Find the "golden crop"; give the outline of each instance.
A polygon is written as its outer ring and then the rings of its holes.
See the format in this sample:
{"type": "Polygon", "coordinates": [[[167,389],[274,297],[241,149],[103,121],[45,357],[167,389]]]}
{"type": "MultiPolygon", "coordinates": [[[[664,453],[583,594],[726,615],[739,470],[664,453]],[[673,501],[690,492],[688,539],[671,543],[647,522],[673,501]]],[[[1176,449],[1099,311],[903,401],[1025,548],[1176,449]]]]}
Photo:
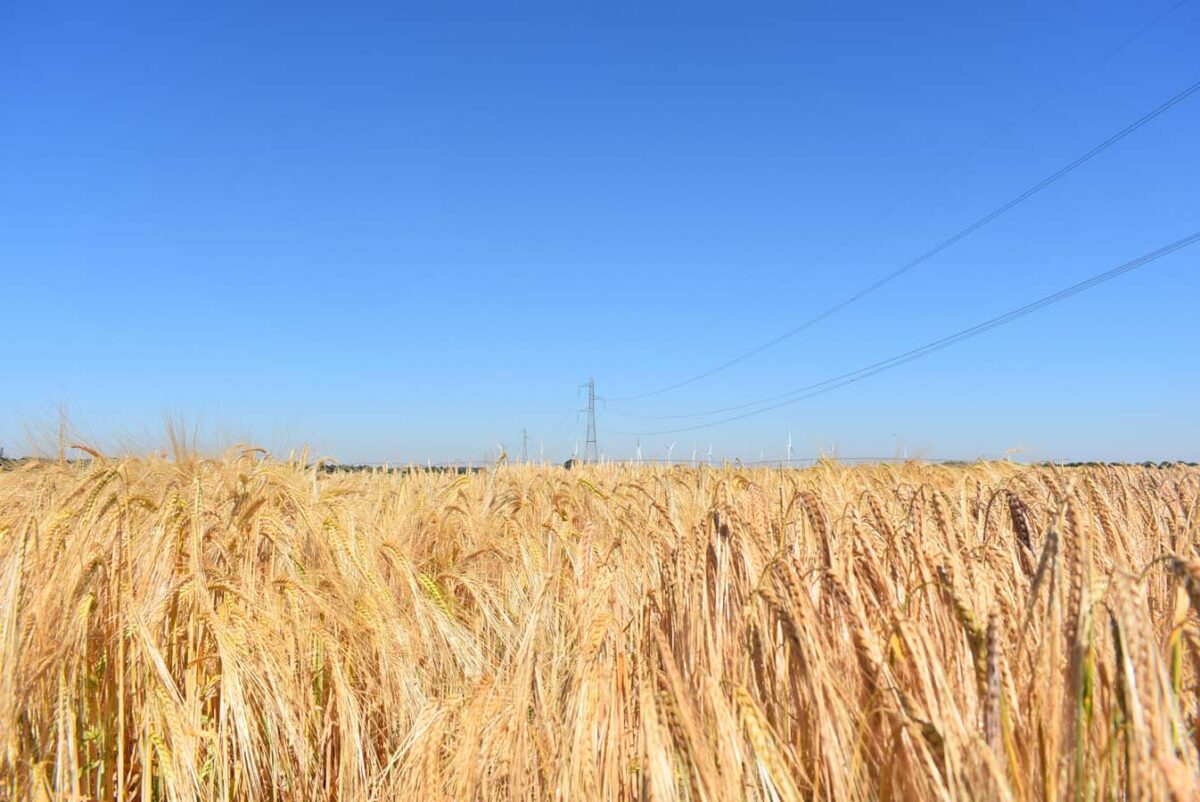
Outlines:
{"type": "Polygon", "coordinates": [[[510,465],[461,477],[444,473],[329,473],[244,452],[220,460],[96,459],[85,465],[33,463],[0,473],[0,799],[191,800],[919,800],[1192,799],[1197,792],[1198,563],[1194,563],[1200,471],[1188,468],[1034,469],[1005,463],[846,467],[828,462],[810,470],[585,466],[578,470],[510,465]]]}

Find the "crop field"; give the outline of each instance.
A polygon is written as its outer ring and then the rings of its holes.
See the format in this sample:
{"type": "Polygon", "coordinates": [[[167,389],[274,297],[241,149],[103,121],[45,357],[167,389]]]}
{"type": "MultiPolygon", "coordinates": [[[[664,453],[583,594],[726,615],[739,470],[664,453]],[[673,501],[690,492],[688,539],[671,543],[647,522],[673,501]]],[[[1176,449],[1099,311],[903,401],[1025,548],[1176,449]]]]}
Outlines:
{"type": "Polygon", "coordinates": [[[829,461],[808,470],[602,465],[575,469],[504,464],[478,473],[332,473],[247,450],[216,459],[95,459],[83,464],[28,463],[0,472],[0,799],[191,800],[1028,800],[1193,799],[1197,791],[1200,562],[1195,562],[1200,469],[1183,467],[1044,468],[1002,463],[846,467],[829,461]]]}

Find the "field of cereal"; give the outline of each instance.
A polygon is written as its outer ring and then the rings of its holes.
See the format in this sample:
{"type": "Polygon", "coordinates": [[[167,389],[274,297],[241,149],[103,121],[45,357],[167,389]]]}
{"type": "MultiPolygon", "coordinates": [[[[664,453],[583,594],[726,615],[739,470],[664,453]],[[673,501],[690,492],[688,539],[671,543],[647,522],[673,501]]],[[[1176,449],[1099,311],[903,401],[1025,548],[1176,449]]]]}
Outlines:
{"type": "Polygon", "coordinates": [[[96,459],[84,464],[28,463],[0,473],[0,797],[7,799],[184,800],[710,800],[1191,799],[1196,792],[1199,569],[1195,553],[1200,470],[1186,467],[1045,468],[999,463],[846,467],[829,461],[805,470],[604,465],[576,469],[508,464],[466,475],[426,471],[331,473],[245,451],[214,460],[96,459]]]}

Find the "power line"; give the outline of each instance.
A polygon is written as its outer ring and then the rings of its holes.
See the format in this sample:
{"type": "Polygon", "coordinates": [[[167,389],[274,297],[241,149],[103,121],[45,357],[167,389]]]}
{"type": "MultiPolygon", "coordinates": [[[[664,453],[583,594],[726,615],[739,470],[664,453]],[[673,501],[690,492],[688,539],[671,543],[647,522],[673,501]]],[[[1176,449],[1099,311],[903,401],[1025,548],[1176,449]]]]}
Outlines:
{"type": "MultiPolygon", "coordinates": [[[[1186,3],[1189,0],[1179,0],[1143,25],[1130,35],[1034,104],[939,173],[933,178],[912,190],[900,200],[888,207],[873,220],[860,225],[846,236],[836,241],[835,248],[840,248],[900,209],[948,176],[962,168],[981,152],[1003,137],[1104,64],[1186,3]]],[[[773,289],[780,289],[797,275],[792,273],[785,276],[773,285],[773,289]]]]}
{"type": "Polygon", "coordinates": [[[607,399],[614,402],[635,400],[662,394],[689,385],[727,369],[792,337],[824,320],[883,287],[967,237],[1056,182],[1199,91],[1200,81],[1197,81],[1072,161],[945,240],[891,272],[879,278],[850,296],[777,336],[714,367],[663,388],[639,394],[607,399]]]}
{"type": "Polygon", "coordinates": [[[768,399],[762,399],[742,406],[751,406],[784,397],[789,398],[761,408],[716,420],[684,427],[654,431],[624,432],[612,431],[611,434],[642,436],[671,434],[713,427],[765,413],[822,394],[901,365],[1006,324],[1115,278],[1200,241],[1200,230],[1185,237],[1123,264],[993,318],[903,353],[817,383],[808,385],[768,399]]]}
{"type": "MultiPolygon", "coordinates": [[[[565,424],[572,414],[578,415],[578,411],[576,405],[578,401],[574,400],[551,430],[549,435],[544,438],[544,442],[552,443],[551,450],[555,451],[564,438],[570,434],[570,428],[565,432],[562,438],[555,439],[565,424]]],[[[576,424],[579,422],[576,416],[576,424]]]]}
{"type": "Polygon", "coordinates": [[[557,453],[560,447],[564,447],[572,437],[578,430],[580,422],[577,418],[553,443],[550,449],[551,454],[557,453]]]}

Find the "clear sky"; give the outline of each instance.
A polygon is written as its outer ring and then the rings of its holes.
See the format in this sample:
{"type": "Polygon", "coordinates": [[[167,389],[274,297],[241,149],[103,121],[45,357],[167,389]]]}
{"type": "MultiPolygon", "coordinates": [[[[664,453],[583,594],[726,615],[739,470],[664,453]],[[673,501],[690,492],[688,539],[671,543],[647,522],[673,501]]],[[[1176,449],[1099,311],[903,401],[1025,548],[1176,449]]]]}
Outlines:
{"type": "MultiPolygon", "coordinates": [[[[526,427],[532,453],[562,460],[584,436],[576,385],[594,375],[601,396],[632,395],[683,379],[764,342],[939,243],[1200,79],[1200,1],[1187,2],[1122,46],[1176,2],[1021,2],[1001,3],[387,3],[0,3],[0,445],[22,452],[24,427],[50,419],[61,404],[101,442],[160,430],[164,412],[276,449],[304,443],[344,461],[478,459],[502,443],[515,455],[526,427]]],[[[709,430],[641,438],[644,456],[701,455],[780,458],[790,429],[797,457],[832,450],[845,456],[975,457],[1019,449],[1022,458],[1200,459],[1199,244],[1051,308],[909,365],[805,402],[709,430]]],[[[709,379],[642,401],[600,406],[600,446],[607,456],[633,456],[636,438],[611,432],[661,429],[663,421],[622,416],[686,413],[777,393],[871,363],[996,315],[1200,229],[1200,98],[1197,94],[1030,200],[896,281],[810,330],[709,379]]]]}

